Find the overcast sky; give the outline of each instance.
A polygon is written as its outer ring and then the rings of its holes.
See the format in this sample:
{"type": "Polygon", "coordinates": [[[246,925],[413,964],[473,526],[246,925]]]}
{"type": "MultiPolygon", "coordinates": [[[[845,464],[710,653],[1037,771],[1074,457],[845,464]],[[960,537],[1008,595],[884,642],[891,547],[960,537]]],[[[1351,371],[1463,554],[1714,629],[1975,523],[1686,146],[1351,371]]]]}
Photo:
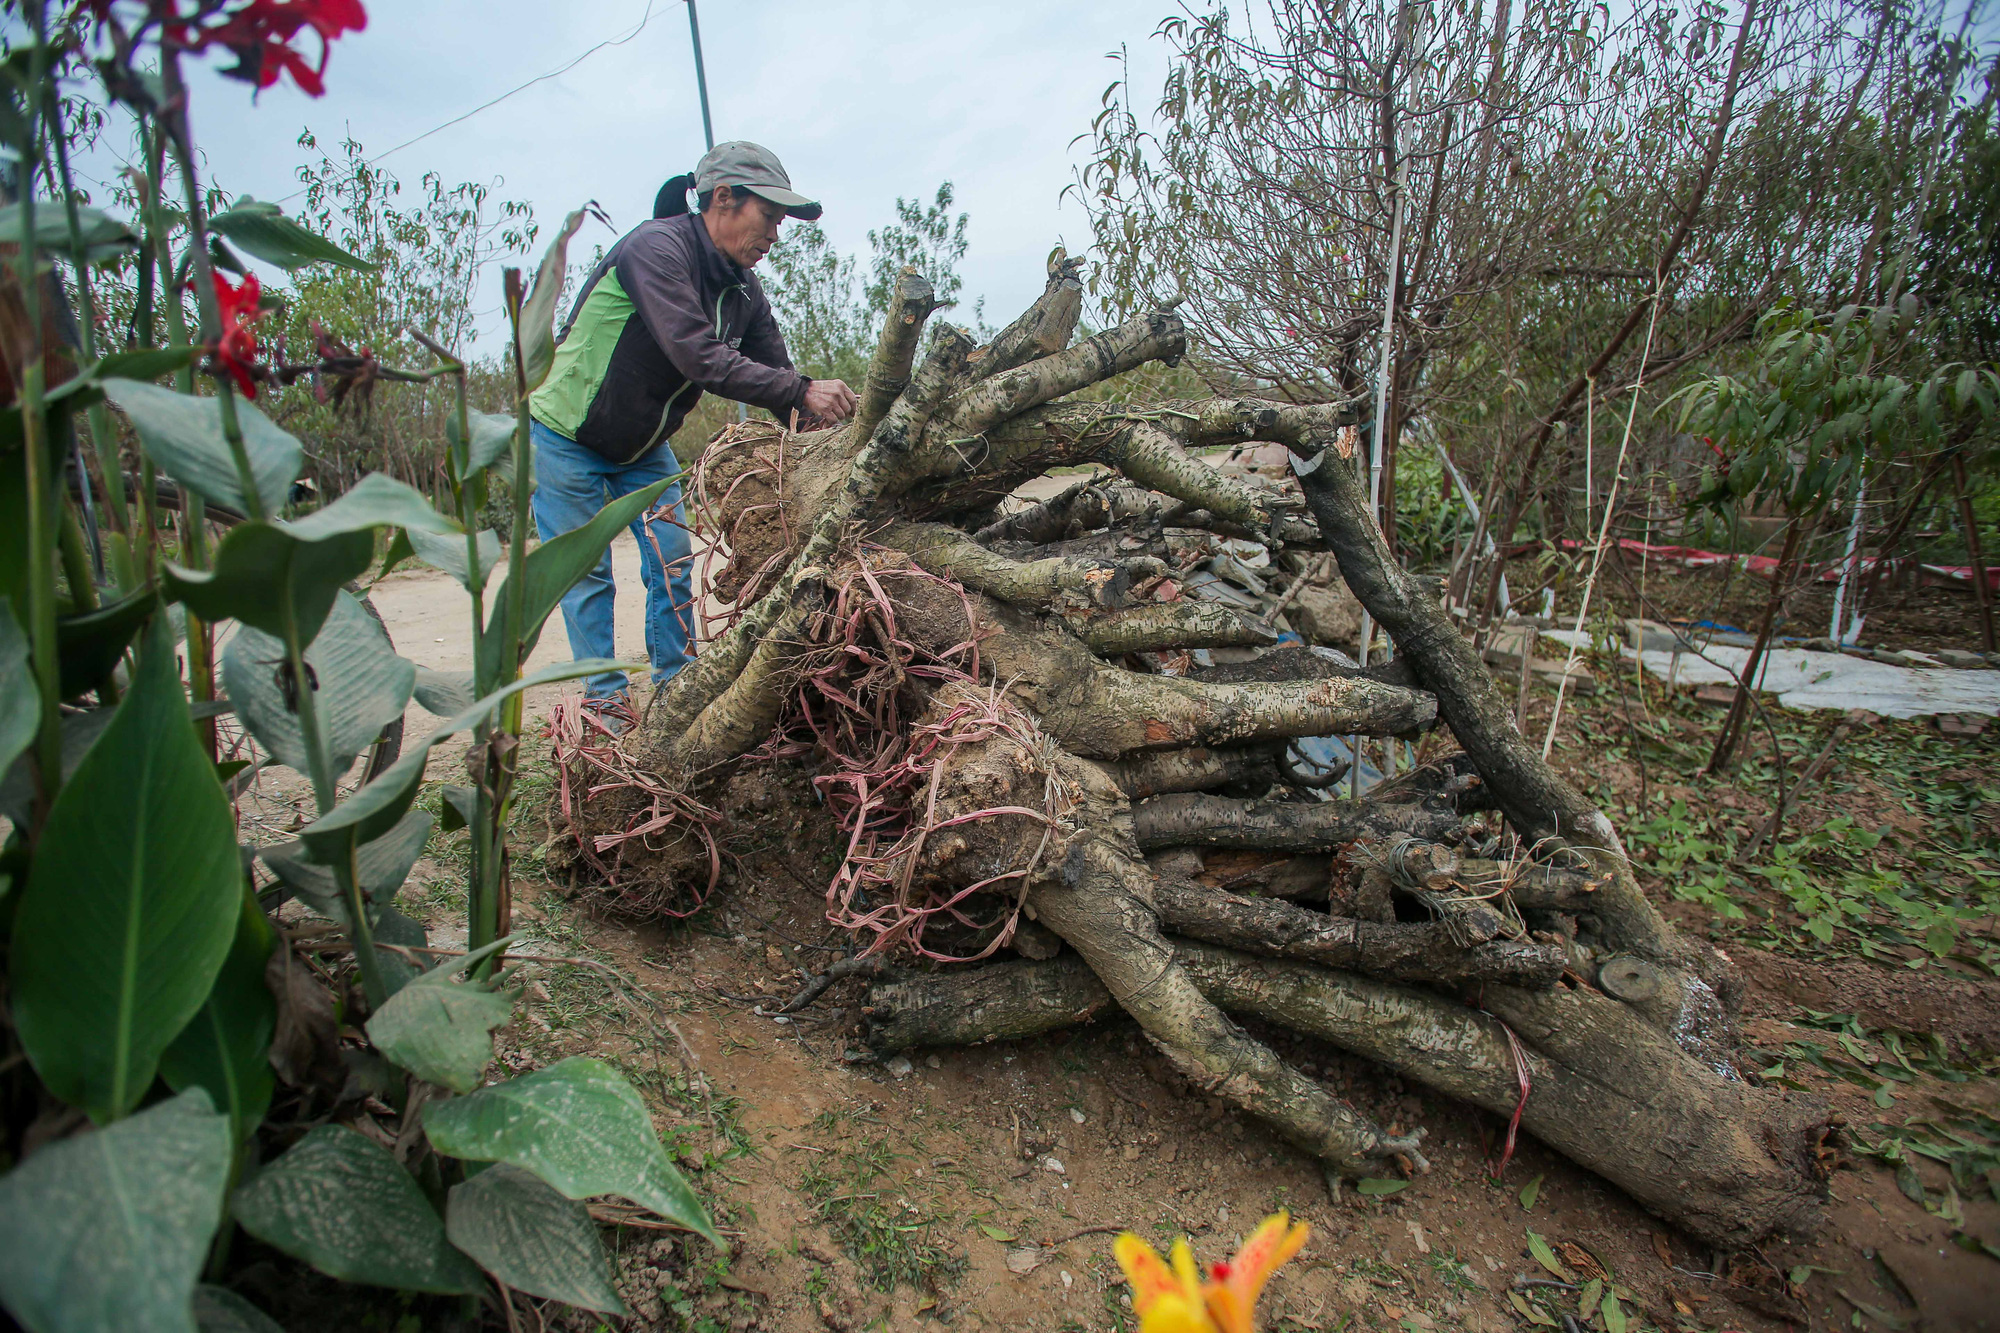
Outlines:
{"type": "MultiPolygon", "coordinates": [[[[866,231],[891,219],[896,196],[930,196],[943,179],[955,182],[959,208],[971,214],[964,299],[987,298],[987,317],[1003,323],[1041,291],[1043,257],[1059,238],[1075,252],[1088,241],[1087,219],[1074,201],[1060,201],[1103,91],[1120,70],[1105,54],[1129,45],[1135,80],[1152,103],[1165,62],[1152,33],[1176,0],[1014,1],[942,5],[933,0],[698,0],[715,136],[758,140],[779,154],[798,188],[825,202],[824,225],[842,250],[866,252],[866,231]]],[[[329,150],[348,132],[375,155],[635,28],[649,0],[372,0],[368,30],[334,43],[323,99],[308,98],[286,82],[261,94],[202,70],[192,76],[194,130],[213,180],[232,191],[276,200],[294,191],[300,129],[310,127],[329,150]]],[[[651,0],[651,20],[632,38],[384,161],[410,187],[429,169],[448,180],[497,180],[496,195],[530,200],[546,230],[584,199],[598,199],[622,232],[649,215],[653,195],[666,176],[691,169],[705,149],[684,0],[651,0]]],[[[590,223],[577,242],[583,256],[612,234],[590,223]]],[[[85,165],[100,178],[117,164],[102,155],[85,165]]]]}

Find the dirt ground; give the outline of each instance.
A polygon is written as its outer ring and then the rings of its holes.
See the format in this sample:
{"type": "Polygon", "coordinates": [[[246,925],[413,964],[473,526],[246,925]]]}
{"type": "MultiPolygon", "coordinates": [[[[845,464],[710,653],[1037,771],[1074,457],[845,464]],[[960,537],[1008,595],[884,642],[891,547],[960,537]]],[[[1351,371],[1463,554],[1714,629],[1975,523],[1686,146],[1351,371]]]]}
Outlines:
{"type": "MultiPolygon", "coordinates": [[[[522,1070],[582,1052],[619,1061],[657,1102],[659,1124],[733,1241],[726,1262],[703,1243],[627,1225],[612,1232],[635,1330],[1132,1329],[1136,1324],[1110,1251],[1113,1233],[1128,1226],[1160,1244],[1186,1232],[1204,1260],[1222,1259],[1263,1215],[1282,1207],[1313,1224],[1313,1240],[1266,1294],[1263,1327],[1280,1330],[1582,1328],[2000,1330],[2000,1118],[2000,998],[1993,918],[1967,917],[1948,956],[1883,944],[1872,959],[1799,933],[1796,895],[1741,923],[1670,892],[1693,857],[1642,862],[1683,928],[1714,934],[1750,978],[1745,1065],[1829,1098],[1854,1137],[1836,1172],[1824,1231],[1731,1256],[1697,1247],[1595,1177],[1524,1138],[1496,1181],[1505,1124],[1310,1041],[1267,1032],[1279,1050],[1384,1123],[1427,1126],[1434,1170],[1384,1194],[1331,1196],[1318,1168],[1244,1116],[1188,1088],[1122,1018],[1028,1042],[914,1053],[909,1062],[854,1059],[843,1034],[856,992],[837,988],[795,1020],[762,1016],[845,948],[824,922],[821,890],[836,859],[831,829],[800,770],[781,766],[741,775],[730,789],[732,868],[714,899],[687,920],[622,921],[603,914],[588,883],[529,881],[516,888],[522,953],[570,961],[535,965],[523,1015],[501,1035],[504,1061],[522,1070]],[[1987,1148],[1958,1171],[1911,1153],[1901,1173],[1876,1155],[1886,1130],[1987,1148]]],[[[1607,687],[1574,708],[1556,757],[1588,789],[1644,812],[1691,800],[1748,828],[1770,808],[1755,754],[1732,783],[1700,785],[1655,750],[1695,744],[1714,718],[1692,703],[1631,698],[1607,687]]],[[[428,667],[464,668],[460,591],[441,574],[394,575],[374,595],[400,651],[428,667]]],[[[1977,876],[2000,845],[2000,747],[1991,733],[1932,759],[1975,793],[1960,838],[1977,876]]],[[[1838,809],[1920,844],[1930,823],[1881,783],[1843,772],[1810,800],[1794,831],[1823,826],[1838,809]]],[[[440,837],[405,895],[411,910],[444,927],[460,911],[461,848],[440,837]]],[[[563,864],[552,828],[531,812],[515,829],[523,873],[563,864]]],[[[1881,725],[1883,746],[1947,744],[1912,722],[1881,725]]],[[[599,1320],[549,1308],[544,1326],[596,1330],[599,1320]]],[[[559,623],[545,635],[535,661],[568,655],[559,623]]],[[[619,647],[637,655],[636,607],[626,602],[619,647]]],[[[1785,735],[1803,745],[1820,722],[1793,718],[1785,735]]],[[[430,770],[442,782],[458,760],[447,745],[430,770]]],[[[1537,686],[1530,717],[1545,716],[1553,696],[1537,686]]],[[[541,715],[560,690],[530,696],[541,715]]],[[[1879,856],[1897,866],[1893,835],[1879,856]]],[[[413,708],[412,736],[430,720],[413,708]]]]}
{"type": "MultiPolygon", "coordinates": [[[[745,866],[703,914],[683,926],[610,922],[592,912],[589,894],[544,885],[519,914],[524,929],[547,931],[624,971],[665,1006],[684,1045],[654,1039],[622,1009],[568,1027],[539,1005],[510,1035],[509,1062],[524,1067],[584,1048],[653,1071],[681,1157],[729,1227],[737,1251],[724,1278],[703,1245],[621,1231],[622,1281],[642,1328],[807,1330],[961,1328],[1130,1329],[1134,1324],[1110,1250],[1111,1234],[1128,1227],[1160,1243],[1187,1233],[1204,1259],[1223,1258],[1256,1220],[1281,1207],[1313,1223],[1314,1239],[1265,1299],[1267,1329],[1499,1329],[1528,1324],[1508,1296],[1517,1283],[1555,1280],[1529,1253],[1531,1232],[1548,1240],[1573,1286],[1517,1289],[1544,1318],[1577,1311],[1575,1287],[1602,1272],[1634,1328],[1752,1329],[1853,1327],[1857,1312],[1884,1329],[1974,1330],[1999,1327],[2000,1260],[1952,1245],[1949,1224],[1905,1197],[1889,1167],[1850,1155],[1835,1176],[1826,1232],[1777,1242],[1756,1253],[1720,1257],[1687,1241],[1589,1173],[1524,1139],[1500,1180],[1491,1177],[1505,1126],[1495,1117],[1443,1100],[1321,1044],[1267,1031],[1279,1050],[1384,1123],[1427,1125],[1435,1170],[1387,1197],[1330,1196],[1316,1166],[1222,1103],[1195,1093],[1120,1019],[1034,1041],[930,1052],[887,1065],[850,1059],[837,1002],[789,1022],[764,1017],[839,945],[809,884],[828,867],[829,843],[797,832],[815,826],[805,783],[796,774],[743,784],[745,866]]],[[[1786,960],[1737,948],[1754,986],[1747,1031],[1753,1064],[1796,1043],[1831,1044],[1828,1032],[1794,1025],[1799,1004],[1764,984],[1786,960]]],[[[1976,1003],[1986,1018],[2000,1012],[2000,984],[1930,979],[1910,987],[1871,963],[1886,1008],[1976,1003]]],[[[1948,1082],[1927,1072],[1895,1089],[1897,1114],[1924,1115],[1935,1097],[2000,1114],[1992,1081],[1948,1082]]],[[[1795,1073],[1857,1127],[1885,1118],[1865,1090],[1795,1062],[1795,1073]]],[[[1967,1232],[2000,1237],[2000,1206],[1983,1194],[1960,1200],[1967,1232]]],[[[1944,1193],[1948,1172],[1919,1162],[1931,1198],[1944,1193]]],[[[1848,1002],[1837,979],[1819,1004],[1848,1002]]],[[[1981,1029],[1990,1050],[2000,1026],[1981,1029]]]]}

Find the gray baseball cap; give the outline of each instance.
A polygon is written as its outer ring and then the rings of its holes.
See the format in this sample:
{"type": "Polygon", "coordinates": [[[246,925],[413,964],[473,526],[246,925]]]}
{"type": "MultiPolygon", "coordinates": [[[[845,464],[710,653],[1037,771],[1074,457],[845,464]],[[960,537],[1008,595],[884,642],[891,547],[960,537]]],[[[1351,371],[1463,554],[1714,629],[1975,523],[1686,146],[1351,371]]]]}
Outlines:
{"type": "Polygon", "coordinates": [[[823,213],[822,205],[791,189],[790,179],[775,154],[762,146],[748,141],[731,141],[716,145],[699,161],[696,172],[696,194],[705,194],[720,184],[745,189],[785,208],[791,217],[805,221],[816,221],[823,213]]]}

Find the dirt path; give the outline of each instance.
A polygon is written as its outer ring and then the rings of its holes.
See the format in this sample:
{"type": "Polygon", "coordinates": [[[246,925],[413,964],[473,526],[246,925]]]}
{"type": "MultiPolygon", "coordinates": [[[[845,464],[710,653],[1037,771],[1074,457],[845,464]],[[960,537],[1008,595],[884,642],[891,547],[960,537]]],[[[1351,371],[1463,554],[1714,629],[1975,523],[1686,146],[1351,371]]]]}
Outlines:
{"type": "MultiPolygon", "coordinates": [[[[440,671],[469,671],[473,667],[468,594],[453,578],[439,571],[413,564],[396,571],[371,587],[370,596],[399,653],[419,665],[440,671]]],[[[617,592],[615,607],[615,638],[618,657],[629,662],[646,661],[643,620],[644,598],[637,543],[629,531],[623,531],[611,545],[617,592]]],[[[573,658],[560,611],[553,614],[527,664],[530,671],[573,658]]],[[[527,710],[531,716],[544,716],[550,704],[565,693],[580,693],[580,685],[567,683],[534,689],[527,696],[527,710]]],[[[437,721],[413,702],[406,716],[407,735],[414,740],[431,731],[437,721]]]]}

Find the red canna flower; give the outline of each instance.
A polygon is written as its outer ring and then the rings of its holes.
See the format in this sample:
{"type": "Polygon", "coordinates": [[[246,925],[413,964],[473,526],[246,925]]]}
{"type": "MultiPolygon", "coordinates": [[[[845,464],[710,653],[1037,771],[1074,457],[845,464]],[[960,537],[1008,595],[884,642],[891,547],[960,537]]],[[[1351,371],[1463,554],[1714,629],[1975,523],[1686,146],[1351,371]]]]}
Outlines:
{"type": "MultiPolygon", "coordinates": [[[[362,0],[252,0],[226,11],[229,0],[197,0],[192,14],[182,15],[182,0],[130,0],[125,15],[133,26],[130,35],[117,38],[123,52],[148,29],[158,24],[162,41],[194,54],[219,46],[235,54],[238,64],[222,71],[227,76],[251,83],[260,90],[272,86],[286,73],[308,96],[324,95],[323,75],[332,41],[345,33],[364,30],[368,19],[362,0]],[[307,29],[318,35],[321,45],[316,65],[291,44],[307,29]]],[[[79,0],[75,13],[92,17],[99,26],[117,23],[118,0],[79,0]]]]}
{"type": "Polygon", "coordinates": [[[213,360],[229,373],[245,397],[255,398],[261,368],[257,366],[256,326],[265,313],[260,306],[261,294],[259,281],[254,274],[247,274],[239,286],[233,288],[218,271],[212,275],[222,330],[221,336],[211,353],[213,360]]]}
{"type": "Polygon", "coordinates": [[[197,51],[217,44],[236,54],[239,63],[222,73],[254,84],[259,90],[273,85],[287,72],[298,87],[312,97],[324,94],[323,74],[332,41],[347,32],[364,30],[368,19],[361,0],[250,0],[249,4],[229,14],[221,24],[198,31],[187,44],[197,51]],[[312,64],[290,44],[308,27],[320,37],[321,45],[317,66],[312,64]]]}

